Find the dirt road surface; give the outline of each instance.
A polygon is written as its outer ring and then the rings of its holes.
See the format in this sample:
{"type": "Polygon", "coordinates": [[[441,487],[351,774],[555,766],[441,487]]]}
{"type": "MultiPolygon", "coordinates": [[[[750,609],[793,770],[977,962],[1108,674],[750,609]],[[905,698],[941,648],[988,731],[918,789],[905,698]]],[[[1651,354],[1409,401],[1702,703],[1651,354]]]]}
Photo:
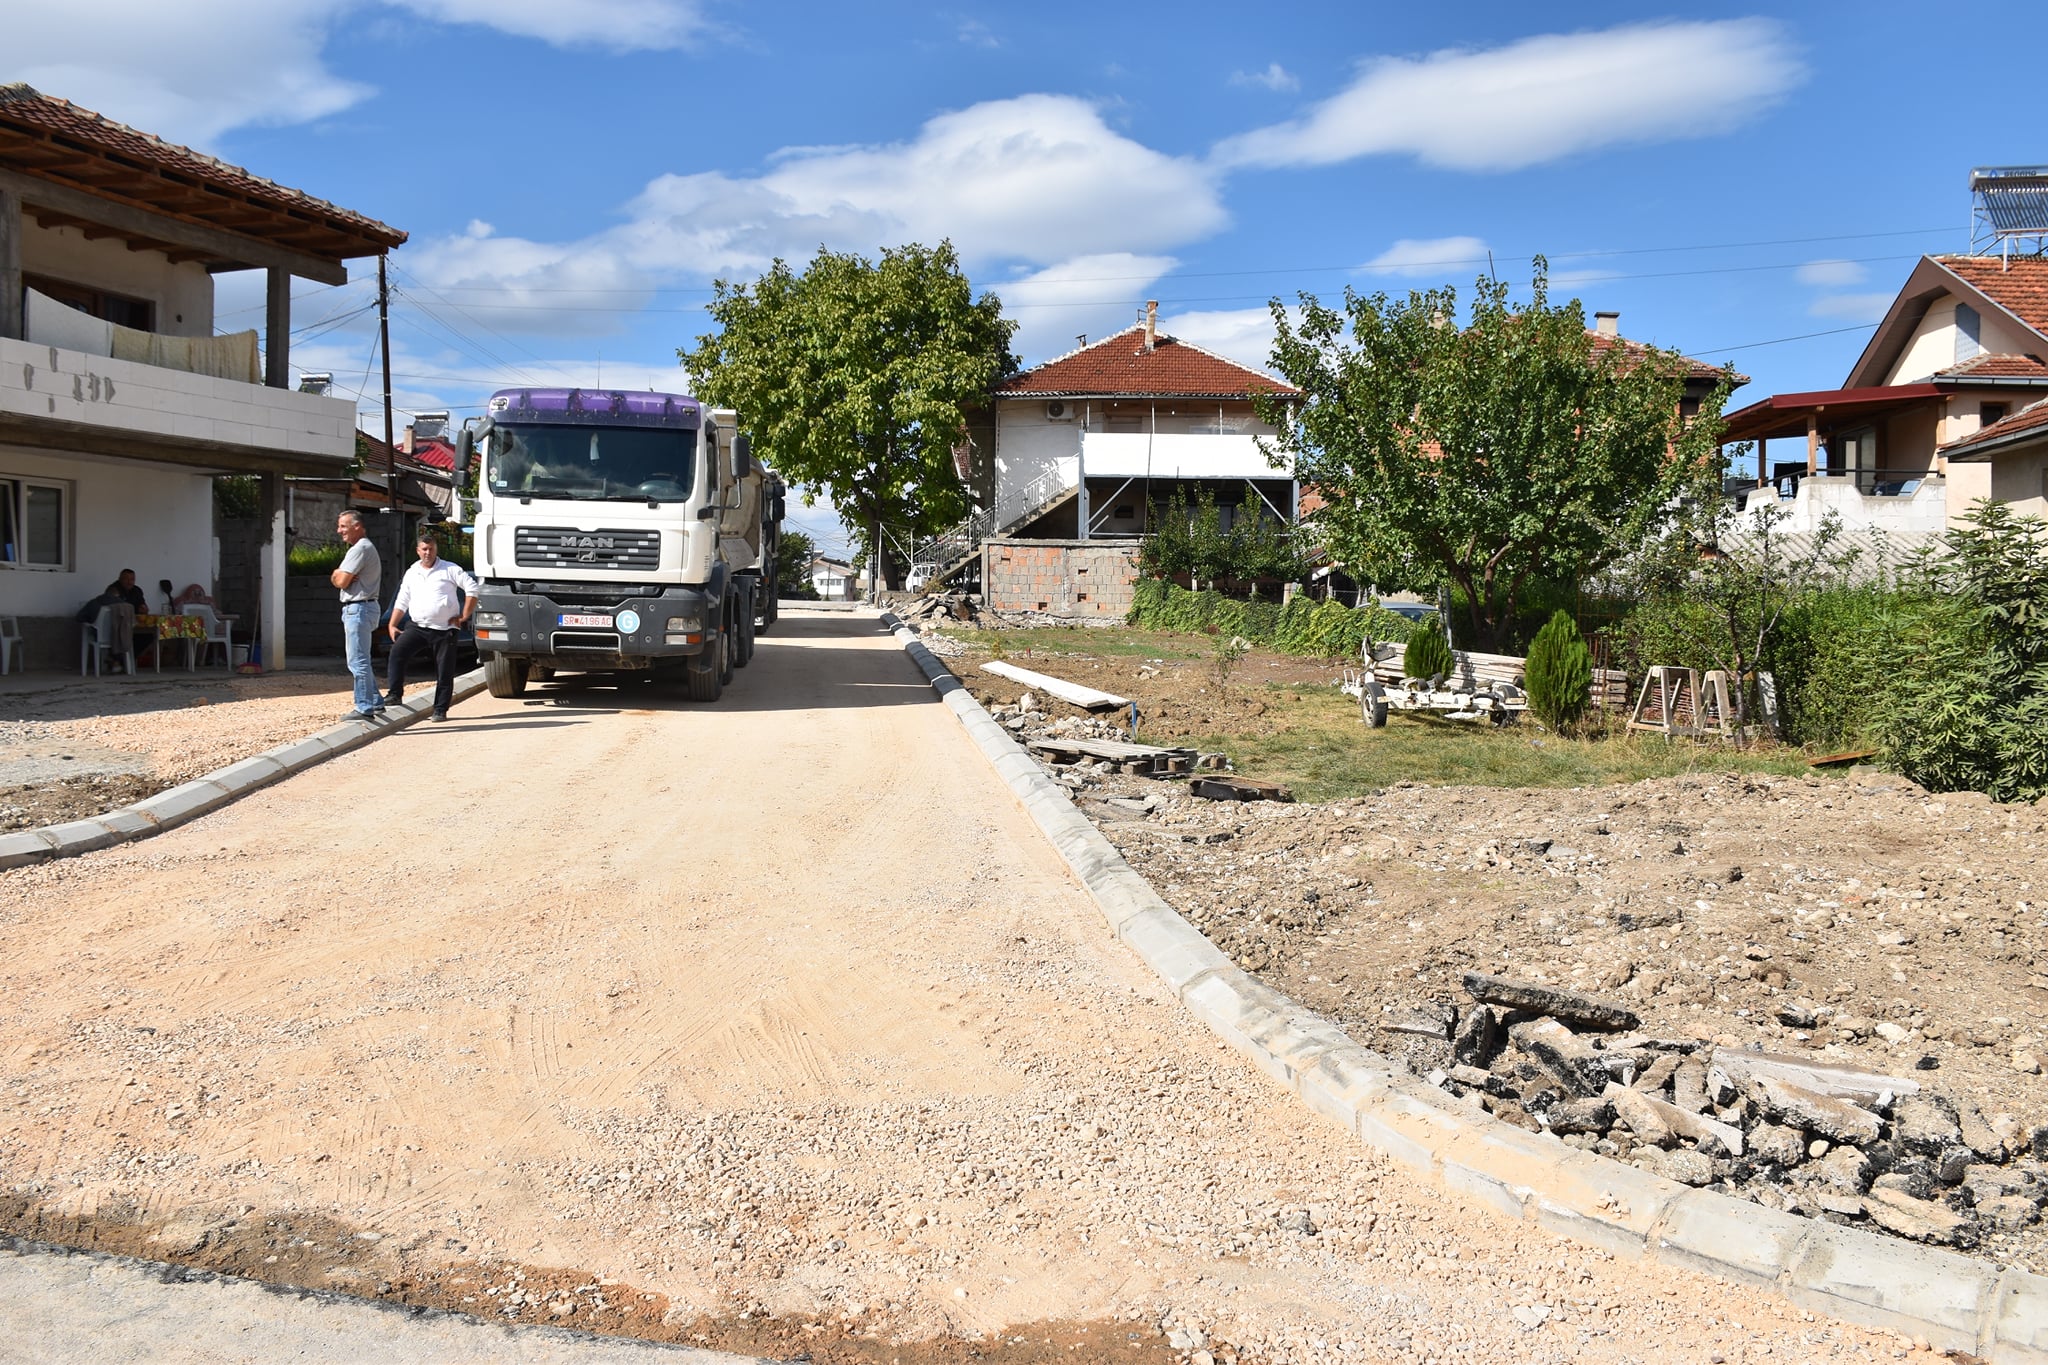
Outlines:
{"type": "Polygon", "coordinates": [[[1910,1344],[1808,1315],[1759,1292],[1618,1260],[1427,1194],[1219,1047],[1118,943],[1035,828],[872,617],[787,617],[718,706],[690,706],[651,688],[567,687],[459,707],[454,724],[410,729],[161,837],[0,879],[0,1230],[320,1288],[814,1361],[1447,1359],[1561,1361],[1856,1359],[1909,1354],[1910,1344]]]}

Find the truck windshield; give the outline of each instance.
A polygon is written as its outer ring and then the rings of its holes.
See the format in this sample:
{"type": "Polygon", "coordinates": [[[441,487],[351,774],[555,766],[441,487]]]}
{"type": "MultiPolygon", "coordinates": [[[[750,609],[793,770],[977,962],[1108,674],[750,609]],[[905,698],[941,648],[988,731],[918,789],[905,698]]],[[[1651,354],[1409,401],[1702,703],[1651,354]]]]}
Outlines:
{"type": "Polygon", "coordinates": [[[670,428],[604,427],[533,424],[497,424],[491,431],[485,476],[493,493],[511,496],[600,501],[687,501],[693,488],[697,432],[670,428]]]}

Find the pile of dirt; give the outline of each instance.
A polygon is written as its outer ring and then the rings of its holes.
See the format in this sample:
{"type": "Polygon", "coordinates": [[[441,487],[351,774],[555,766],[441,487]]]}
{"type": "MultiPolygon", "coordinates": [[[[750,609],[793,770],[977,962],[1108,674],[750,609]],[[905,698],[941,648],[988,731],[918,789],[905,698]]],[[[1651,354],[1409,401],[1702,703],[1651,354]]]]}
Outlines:
{"type": "MultiPolygon", "coordinates": [[[[1867,1219],[1863,1204],[1897,1187],[1939,1198],[1971,1224],[1956,1237],[1997,1261],[2048,1272],[2048,1227],[2010,1204],[1980,1218],[1963,1170],[1992,1156],[2023,1172],[1989,1198],[2048,1196],[2032,1136],[2047,1118],[2048,884],[2039,865],[2048,808],[2001,806],[1976,793],[1937,795],[1873,769],[1838,778],[1711,774],[1580,789],[1440,788],[1404,783],[1338,803],[1292,805],[1199,801],[1181,783],[1126,776],[1105,762],[1048,765],[1139,873],[1236,961],[1302,1003],[1342,1023],[1361,1042],[1477,1096],[1487,1084],[1451,1082],[1452,1040],[1413,1029],[1415,1019],[1471,1017],[1463,976],[1474,971],[1609,995],[1641,1014],[1641,1032],[1674,1056],[1754,1049],[1911,1080],[1945,1117],[1981,1119],[1985,1151],[1954,1161],[1956,1181],[1927,1180],[1886,1108],[1883,1134],[1859,1146],[1789,1126],[1807,1155],[1767,1169],[1758,1162],[1700,1170],[1703,1185],[1839,1221],[1867,1219]]],[[[1256,722],[1258,699],[1182,669],[1177,692],[1140,705],[1203,708],[1218,686],[1220,724],[1239,734],[1256,722]]],[[[1149,685],[1128,663],[1065,657],[1035,666],[1064,678],[1134,693],[1149,685]]],[[[1663,1148],[1602,1132],[1584,1145],[1663,1171],[1672,1165],[1663,1148]]],[[[1051,700],[1018,731],[1020,739],[1075,726],[1072,709],[1051,700]]],[[[1240,677],[1246,681],[1327,667],[1251,656],[1240,677]]],[[[968,685],[999,706],[1019,690],[972,674],[968,685]]],[[[1544,1085],[1501,1101],[1539,1124],[1526,1104],[1544,1085]]]]}

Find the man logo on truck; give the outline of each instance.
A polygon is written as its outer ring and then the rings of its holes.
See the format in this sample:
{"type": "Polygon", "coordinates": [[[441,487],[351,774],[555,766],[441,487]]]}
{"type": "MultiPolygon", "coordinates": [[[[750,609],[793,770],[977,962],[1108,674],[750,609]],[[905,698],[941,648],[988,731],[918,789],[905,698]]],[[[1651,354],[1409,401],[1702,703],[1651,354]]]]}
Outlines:
{"type": "Polygon", "coordinates": [[[589,550],[614,548],[614,538],[607,536],[579,536],[572,534],[562,536],[561,548],[589,550]]]}

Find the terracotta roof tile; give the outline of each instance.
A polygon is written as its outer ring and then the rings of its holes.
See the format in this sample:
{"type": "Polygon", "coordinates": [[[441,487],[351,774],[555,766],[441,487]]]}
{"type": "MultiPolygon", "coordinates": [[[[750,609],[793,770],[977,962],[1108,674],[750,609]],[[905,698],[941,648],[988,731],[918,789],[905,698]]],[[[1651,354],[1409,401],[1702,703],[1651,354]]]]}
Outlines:
{"type": "Polygon", "coordinates": [[[2035,356],[1992,353],[1982,353],[1970,359],[1934,372],[1938,377],[1957,377],[2048,379],[2048,366],[2035,356]]]}
{"type": "Polygon", "coordinates": [[[1010,378],[996,388],[998,396],[1067,397],[1093,396],[1233,398],[1252,392],[1293,394],[1299,391],[1265,374],[1160,332],[1150,353],[1142,348],[1143,324],[1138,324],[1010,378]]]}
{"type": "Polygon", "coordinates": [[[2004,258],[1993,256],[1943,255],[1933,259],[2005,308],[2036,332],[2048,335],[2048,257],[2004,258]]]}
{"type": "MultiPolygon", "coordinates": [[[[1593,349],[1596,355],[1619,343],[1631,357],[1640,357],[1648,351],[1648,346],[1644,343],[1612,336],[1589,329],[1593,349]]],[[[1690,357],[1680,356],[1686,363],[1686,377],[1692,379],[1714,380],[1720,376],[1722,368],[1690,357]]],[[[1736,375],[1736,383],[1738,387],[1749,382],[1748,376],[1736,375]]]]}
{"type": "MultiPolygon", "coordinates": [[[[367,249],[350,253],[359,256],[404,243],[408,235],[376,220],[258,176],[242,168],[132,128],[21,83],[0,84],[0,128],[11,128],[24,134],[59,139],[74,149],[107,158],[136,170],[139,178],[158,175],[321,221],[330,230],[361,240],[367,249]]],[[[21,168],[60,183],[72,183],[57,166],[45,171],[24,158],[21,168]]]]}
{"type": "Polygon", "coordinates": [[[2048,433],[2048,400],[2042,400],[1987,426],[1972,434],[1942,447],[1941,453],[1952,457],[1985,445],[2032,432],[2048,433]]]}

